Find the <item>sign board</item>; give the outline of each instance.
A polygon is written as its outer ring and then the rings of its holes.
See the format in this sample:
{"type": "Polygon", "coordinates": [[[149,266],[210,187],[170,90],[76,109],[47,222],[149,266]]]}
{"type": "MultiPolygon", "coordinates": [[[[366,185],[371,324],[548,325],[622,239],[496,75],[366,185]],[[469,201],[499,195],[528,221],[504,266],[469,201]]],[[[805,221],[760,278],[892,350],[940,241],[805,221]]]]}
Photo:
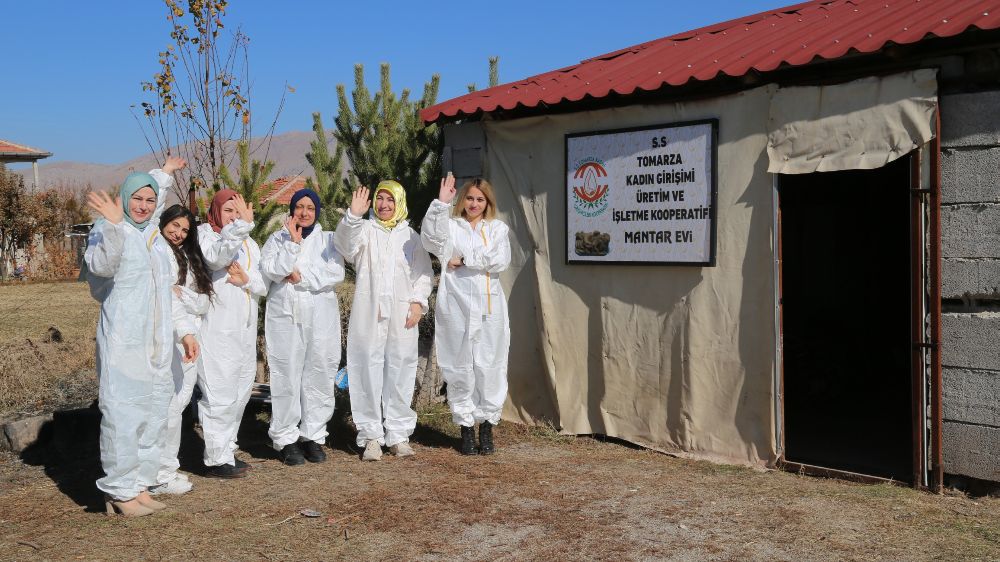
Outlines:
{"type": "Polygon", "coordinates": [[[715,266],[717,119],[608,131],[566,134],[567,263],[653,264],[715,266]]]}

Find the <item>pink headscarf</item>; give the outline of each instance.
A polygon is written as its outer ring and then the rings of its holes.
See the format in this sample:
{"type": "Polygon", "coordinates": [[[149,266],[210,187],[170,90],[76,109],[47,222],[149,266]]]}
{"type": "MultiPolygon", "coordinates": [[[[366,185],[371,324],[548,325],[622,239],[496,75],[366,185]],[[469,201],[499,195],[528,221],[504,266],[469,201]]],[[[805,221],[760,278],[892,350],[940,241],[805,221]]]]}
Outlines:
{"type": "Polygon", "coordinates": [[[222,222],[222,207],[229,201],[236,198],[239,194],[235,191],[230,189],[222,189],[214,195],[208,211],[208,221],[214,231],[219,233],[225,225],[222,222]]]}

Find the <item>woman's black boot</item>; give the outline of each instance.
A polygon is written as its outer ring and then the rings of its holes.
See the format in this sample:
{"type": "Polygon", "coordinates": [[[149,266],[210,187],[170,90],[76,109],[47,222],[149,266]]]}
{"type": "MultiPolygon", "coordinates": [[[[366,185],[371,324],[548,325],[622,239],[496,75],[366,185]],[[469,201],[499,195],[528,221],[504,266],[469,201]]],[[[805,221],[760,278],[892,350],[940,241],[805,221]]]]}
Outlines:
{"type": "Polygon", "coordinates": [[[464,455],[474,455],[478,454],[475,443],[475,428],[471,427],[461,426],[462,443],[461,448],[461,453],[464,455]]]}
{"type": "Polygon", "coordinates": [[[490,422],[481,422],[479,429],[479,446],[480,454],[487,455],[495,453],[492,430],[493,426],[490,422]]]}

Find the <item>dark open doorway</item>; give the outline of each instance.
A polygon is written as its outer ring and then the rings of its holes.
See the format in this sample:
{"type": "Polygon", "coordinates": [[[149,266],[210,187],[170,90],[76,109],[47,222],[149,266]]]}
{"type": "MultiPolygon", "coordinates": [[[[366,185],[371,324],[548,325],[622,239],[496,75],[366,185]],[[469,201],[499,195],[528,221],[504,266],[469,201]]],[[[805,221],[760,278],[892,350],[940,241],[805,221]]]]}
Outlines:
{"type": "Polygon", "coordinates": [[[909,482],[913,479],[913,427],[911,408],[911,344],[910,161],[907,156],[878,169],[781,176],[779,182],[783,356],[784,455],[785,461],[909,482]]]}

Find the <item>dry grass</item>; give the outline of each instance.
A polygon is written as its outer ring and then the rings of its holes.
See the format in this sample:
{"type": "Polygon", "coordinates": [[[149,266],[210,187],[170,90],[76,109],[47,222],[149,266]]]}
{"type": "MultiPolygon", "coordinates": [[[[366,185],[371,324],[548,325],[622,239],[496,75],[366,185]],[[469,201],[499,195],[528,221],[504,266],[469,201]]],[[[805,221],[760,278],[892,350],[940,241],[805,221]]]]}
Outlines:
{"type": "Polygon", "coordinates": [[[93,371],[95,350],[94,341],[99,305],[91,298],[86,284],[75,282],[50,283],[14,283],[0,286],[0,368],[0,419],[15,418],[93,399],[96,395],[96,379],[93,371]],[[49,341],[49,330],[53,326],[61,333],[62,342],[49,341]]]}
{"type": "Polygon", "coordinates": [[[63,407],[80,405],[91,401],[96,398],[97,381],[94,369],[94,351],[92,342],[40,343],[29,342],[21,344],[0,344],[0,420],[17,419],[63,407]]]}
{"type": "MultiPolygon", "coordinates": [[[[248,413],[240,439],[254,468],[246,480],[222,481],[201,478],[197,446],[181,463],[193,472],[194,491],[184,496],[165,500],[171,508],[151,518],[124,520],[95,514],[100,499],[92,485],[98,471],[76,451],[60,456],[30,457],[28,466],[9,456],[0,458],[0,549],[10,557],[70,558],[359,559],[637,560],[642,559],[711,560],[983,560],[1000,558],[1000,500],[935,495],[892,486],[861,485],[779,472],[758,472],[681,459],[593,439],[560,437],[550,431],[502,423],[497,432],[498,454],[491,457],[462,457],[455,449],[457,432],[442,409],[424,412],[415,439],[417,456],[408,460],[388,456],[380,463],[361,463],[351,445],[352,431],[338,422],[331,427],[334,447],[326,464],[284,467],[266,449],[266,414],[248,413]],[[305,508],[321,511],[321,518],[305,518],[298,513],[305,508]]],[[[198,440],[194,433],[185,434],[185,441],[198,440]]]]}
{"type": "MultiPolygon", "coordinates": [[[[200,438],[187,425],[181,468],[193,472],[194,492],[166,500],[171,508],[153,517],[133,521],[99,515],[100,497],[92,482],[100,475],[95,422],[71,424],[70,436],[55,432],[58,446],[17,456],[0,453],[0,552],[13,559],[197,558],[220,559],[489,559],[508,560],[619,559],[734,560],[990,560],[1000,558],[1000,499],[939,496],[890,485],[871,486],[680,459],[600,440],[562,436],[551,429],[502,424],[497,431],[498,454],[491,457],[463,457],[456,452],[458,430],[442,407],[423,411],[415,438],[415,459],[385,458],[381,463],[361,463],[353,446],[353,431],[342,406],[331,425],[332,450],[327,464],[287,467],[276,460],[266,438],[268,411],[249,409],[240,433],[241,455],[255,467],[244,480],[220,481],[202,477],[200,438]],[[303,507],[321,511],[319,519],[300,516],[303,507]]],[[[93,331],[98,309],[81,283],[0,286],[0,413],[45,408],[51,400],[92,391],[93,331]],[[57,325],[66,340],[61,344],[43,342],[48,326],[57,325]]],[[[346,318],[350,304],[346,290],[341,301],[346,318]]]]}
{"type": "Polygon", "coordinates": [[[62,333],[65,341],[88,338],[92,343],[95,333],[99,304],[90,296],[87,284],[78,282],[47,282],[43,283],[15,283],[0,285],[0,317],[3,321],[0,325],[0,343],[21,343],[28,338],[38,342],[45,338],[47,328],[55,325],[62,333]]]}

